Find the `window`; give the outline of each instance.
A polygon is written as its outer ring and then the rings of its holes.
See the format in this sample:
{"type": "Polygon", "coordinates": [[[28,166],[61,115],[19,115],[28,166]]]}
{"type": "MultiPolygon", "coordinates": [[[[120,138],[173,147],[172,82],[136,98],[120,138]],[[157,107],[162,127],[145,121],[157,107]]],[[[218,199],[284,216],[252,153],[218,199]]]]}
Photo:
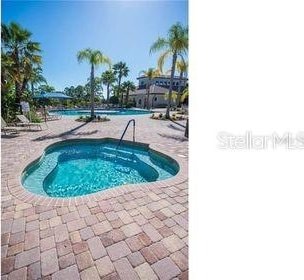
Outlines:
{"type": "Polygon", "coordinates": [[[160,83],[157,81],[154,83],[157,85],[160,83]]]}
{"type": "Polygon", "coordinates": [[[157,101],[157,97],[154,97],[154,101],[157,101]]]}
{"type": "Polygon", "coordinates": [[[142,100],[140,98],[138,101],[139,106],[140,105],[141,105],[142,100]]]}
{"type": "Polygon", "coordinates": [[[179,82],[176,82],[177,87],[179,84],[179,82]]]}

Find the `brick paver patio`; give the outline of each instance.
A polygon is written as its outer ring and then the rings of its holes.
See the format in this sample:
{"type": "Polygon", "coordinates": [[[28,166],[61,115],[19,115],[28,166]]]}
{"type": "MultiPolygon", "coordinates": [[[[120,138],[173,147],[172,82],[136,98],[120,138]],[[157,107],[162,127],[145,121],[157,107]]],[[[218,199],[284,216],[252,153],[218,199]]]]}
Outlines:
{"type": "MultiPolygon", "coordinates": [[[[55,142],[72,138],[97,138],[108,137],[119,138],[127,122],[132,117],[112,117],[110,122],[83,124],[69,118],[48,122],[48,128],[41,131],[22,131],[18,137],[2,137],[2,220],[1,235],[2,279],[72,279],[118,279],[127,280],[148,279],[188,279],[188,189],[187,174],[183,174],[186,179],[174,185],[136,188],[135,186],[115,195],[99,196],[93,200],[78,199],[77,203],[64,206],[56,206],[57,204],[44,205],[32,199],[30,203],[16,197],[11,193],[15,186],[16,171],[35,154],[41,154],[45,147],[55,142]]],[[[188,161],[188,142],[183,136],[183,130],[170,122],[152,120],[147,116],[136,116],[136,141],[148,143],[180,159],[184,163],[188,161]]],[[[127,141],[132,139],[131,130],[126,135],[127,141]]]]}

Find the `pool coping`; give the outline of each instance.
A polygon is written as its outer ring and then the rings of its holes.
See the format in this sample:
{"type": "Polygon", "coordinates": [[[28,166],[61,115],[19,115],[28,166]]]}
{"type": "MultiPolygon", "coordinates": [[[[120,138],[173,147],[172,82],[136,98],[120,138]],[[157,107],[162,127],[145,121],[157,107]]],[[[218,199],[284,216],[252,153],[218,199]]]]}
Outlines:
{"type": "MultiPolygon", "coordinates": [[[[188,160],[171,153],[158,148],[155,144],[151,144],[135,141],[136,144],[147,146],[158,153],[168,156],[175,160],[179,165],[179,170],[176,175],[168,179],[147,183],[131,184],[121,185],[108,189],[99,191],[95,193],[74,197],[66,198],[56,198],[44,196],[30,192],[23,187],[21,180],[24,169],[32,163],[38,160],[48,148],[56,144],[72,140],[94,140],[96,141],[109,139],[119,141],[119,139],[110,137],[104,137],[100,138],[72,138],[51,143],[39,149],[26,160],[19,165],[18,169],[16,169],[13,176],[7,180],[7,187],[10,193],[18,199],[26,203],[29,203],[34,205],[53,206],[76,206],[87,203],[91,201],[98,201],[114,197],[135,191],[141,190],[146,191],[153,188],[162,188],[169,187],[180,184],[188,180],[188,160]]],[[[133,143],[132,141],[122,140],[125,142],[133,143]]]]}

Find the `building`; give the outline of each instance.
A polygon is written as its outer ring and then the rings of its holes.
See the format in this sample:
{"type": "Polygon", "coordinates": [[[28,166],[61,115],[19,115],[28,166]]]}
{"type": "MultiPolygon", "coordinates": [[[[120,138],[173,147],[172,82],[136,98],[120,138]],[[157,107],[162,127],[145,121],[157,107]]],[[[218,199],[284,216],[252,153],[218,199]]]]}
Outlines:
{"type": "MultiPolygon", "coordinates": [[[[166,75],[162,75],[154,78],[150,81],[150,87],[149,104],[150,108],[155,108],[166,107],[168,103],[168,95],[170,84],[170,76],[166,75]]],[[[138,80],[138,85],[137,89],[133,92],[131,92],[129,96],[129,100],[134,102],[138,108],[146,108],[147,102],[147,88],[148,78],[145,76],[141,76],[137,78],[138,80]]],[[[181,92],[186,87],[188,80],[186,77],[181,80],[178,76],[174,76],[172,89],[176,94],[181,86],[181,92]]],[[[173,106],[177,105],[177,100],[172,100],[172,104],[173,106]]]]}

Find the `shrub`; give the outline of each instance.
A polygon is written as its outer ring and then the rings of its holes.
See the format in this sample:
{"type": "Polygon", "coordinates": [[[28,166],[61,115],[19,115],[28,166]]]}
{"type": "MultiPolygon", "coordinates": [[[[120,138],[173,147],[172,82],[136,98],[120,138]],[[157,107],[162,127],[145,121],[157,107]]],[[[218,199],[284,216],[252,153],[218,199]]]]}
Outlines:
{"type": "Polygon", "coordinates": [[[76,121],[83,122],[91,122],[89,121],[98,122],[110,121],[110,119],[105,116],[104,117],[97,115],[99,116],[94,116],[93,120],[90,116],[81,116],[77,119],[76,120],[76,121]]]}
{"type": "Polygon", "coordinates": [[[136,102],[134,101],[130,101],[126,104],[126,108],[129,108],[136,107],[136,102]]]}
{"type": "Polygon", "coordinates": [[[40,117],[38,116],[36,112],[32,111],[31,111],[27,113],[27,116],[31,122],[36,123],[41,123],[42,121],[40,117]]]}
{"type": "Polygon", "coordinates": [[[114,104],[118,104],[119,102],[119,98],[116,96],[111,96],[109,100],[110,102],[110,103],[114,104]]]}

